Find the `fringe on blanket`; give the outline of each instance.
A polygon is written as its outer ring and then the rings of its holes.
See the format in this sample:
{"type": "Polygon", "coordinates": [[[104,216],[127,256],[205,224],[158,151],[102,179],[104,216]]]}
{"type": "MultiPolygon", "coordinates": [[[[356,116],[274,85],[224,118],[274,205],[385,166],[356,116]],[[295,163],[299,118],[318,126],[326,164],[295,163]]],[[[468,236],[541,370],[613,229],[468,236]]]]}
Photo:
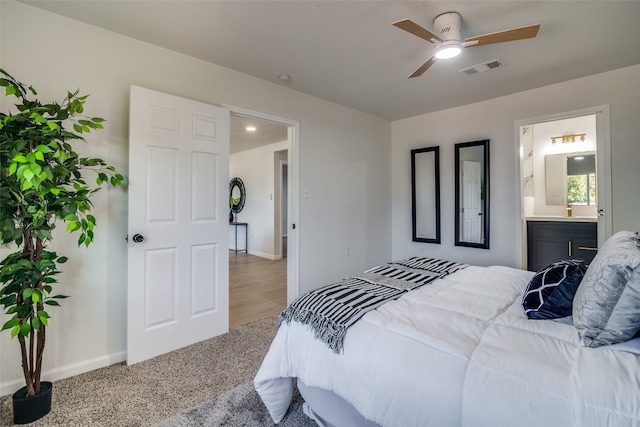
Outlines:
{"type": "Polygon", "coordinates": [[[294,307],[290,306],[280,314],[279,319],[280,323],[284,322],[288,323],[293,320],[299,323],[309,326],[314,333],[314,338],[323,341],[334,353],[342,353],[344,339],[348,328],[345,324],[340,324],[324,316],[316,314],[311,310],[298,310],[294,307]]]}

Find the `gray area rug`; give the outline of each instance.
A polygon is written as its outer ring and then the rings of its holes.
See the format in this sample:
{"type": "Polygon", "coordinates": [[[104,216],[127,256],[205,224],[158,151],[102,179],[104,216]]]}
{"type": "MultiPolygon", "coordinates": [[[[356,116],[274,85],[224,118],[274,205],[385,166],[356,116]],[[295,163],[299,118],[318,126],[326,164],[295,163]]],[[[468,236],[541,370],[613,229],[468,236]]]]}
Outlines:
{"type": "MultiPolygon", "coordinates": [[[[227,392],[215,399],[202,405],[184,412],[158,423],[153,427],[184,427],[207,426],[250,427],[275,426],[266,408],[254,388],[253,383],[249,382],[241,385],[227,392]]],[[[285,417],[278,425],[282,427],[318,427],[315,422],[303,414],[302,407],[303,401],[296,388],[292,403],[285,417]]]]}

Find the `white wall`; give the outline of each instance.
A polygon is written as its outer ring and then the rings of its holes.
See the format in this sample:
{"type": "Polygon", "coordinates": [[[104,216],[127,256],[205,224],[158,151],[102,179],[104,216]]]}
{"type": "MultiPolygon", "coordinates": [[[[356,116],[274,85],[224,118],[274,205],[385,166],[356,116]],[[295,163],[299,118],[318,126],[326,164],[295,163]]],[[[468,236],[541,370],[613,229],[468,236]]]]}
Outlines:
{"type": "MultiPolygon", "coordinates": [[[[274,166],[274,160],[275,152],[288,148],[288,140],[272,144],[232,154],[229,161],[230,178],[237,177],[243,180],[246,192],[246,200],[243,210],[237,214],[236,221],[248,223],[248,253],[270,259],[276,259],[275,236],[276,231],[274,226],[276,222],[275,213],[275,207],[279,205],[280,181],[275,173],[274,166]]],[[[238,248],[244,249],[244,236],[241,243],[239,236],[238,248]]],[[[230,242],[233,247],[235,237],[230,242]]],[[[244,231],[242,226],[239,231],[244,231]]]]}
{"type": "MultiPolygon", "coordinates": [[[[393,200],[392,229],[392,257],[396,259],[416,254],[444,258],[483,265],[500,264],[520,267],[514,235],[520,233],[519,212],[516,212],[516,186],[520,186],[520,180],[515,171],[517,141],[514,141],[514,121],[609,104],[611,113],[611,126],[613,230],[640,230],[640,198],[636,197],[640,174],[637,160],[640,156],[640,122],[637,117],[640,110],[640,65],[625,68],[473,104],[396,121],[392,123],[392,195],[393,200]],[[487,250],[458,247],[454,247],[454,143],[490,138],[490,218],[491,248],[487,250]],[[440,145],[441,186],[442,244],[412,243],[411,235],[410,149],[440,145]]],[[[478,84],[482,84],[483,74],[469,78],[478,78],[478,84]]]]}
{"type": "MultiPolygon", "coordinates": [[[[300,189],[307,188],[311,197],[299,200],[299,219],[296,230],[299,234],[300,291],[304,292],[387,260],[391,257],[390,238],[391,223],[389,146],[391,127],[388,121],[294,91],[288,88],[65,18],[21,3],[3,0],[0,4],[0,66],[24,83],[35,85],[41,100],[54,100],[77,88],[91,95],[86,106],[87,114],[106,118],[105,130],[91,136],[80,150],[103,158],[125,173],[128,169],[128,139],[129,89],[132,84],[217,105],[228,104],[295,120],[300,123],[299,166],[300,189]],[[352,245],[352,255],[344,256],[344,244],[352,245]]],[[[125,355],[127,248],[124,238],[127,233],[127,193],[120,189],[105,191],[97,197],[94,210],[98,220],[95,242],[89,250],[76,249],[75,236],[58,239],[55,249],[70,256],[61,279],[60,291],[71,296],[60,309],[53,309],[45,353],[44,378],[53,380],[122,360],[125,355]]],[[[0,394],[14,392],[21,384],[18,345],[3,332],[0,336],[0,394]]],[[[11,100],[0,97],[2,111],[7,111],[11,100]]]]}

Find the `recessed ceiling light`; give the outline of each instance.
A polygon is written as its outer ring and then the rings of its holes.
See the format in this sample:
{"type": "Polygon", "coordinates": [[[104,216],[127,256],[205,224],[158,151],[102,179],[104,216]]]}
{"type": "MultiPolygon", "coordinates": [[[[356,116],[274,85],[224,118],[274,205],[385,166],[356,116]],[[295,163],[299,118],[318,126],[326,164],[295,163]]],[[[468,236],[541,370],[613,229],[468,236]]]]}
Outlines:
{"type": "Polygon", "coordinates": [[[254,126],[248,126],[244,129],[246,129],[246,131],[250,132],[254,132],[256,131],[256,127],[254,126]]]}
{"type": "Polygon", "coordinates": [[[287,74],[282,74],[278,76],[278,78],[281,82],[286,83],[291,83],[291,76],[287,74]]]}

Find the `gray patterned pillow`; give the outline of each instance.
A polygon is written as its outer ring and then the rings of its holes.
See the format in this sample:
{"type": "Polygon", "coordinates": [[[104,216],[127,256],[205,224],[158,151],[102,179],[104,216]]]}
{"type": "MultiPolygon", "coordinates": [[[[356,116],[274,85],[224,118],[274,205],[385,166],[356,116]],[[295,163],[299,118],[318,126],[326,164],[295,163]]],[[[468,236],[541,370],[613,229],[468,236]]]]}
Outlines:
{"type": "Polygon", "coordinates": [[[583,346],[594,347],[628,341],[640,330],[640,237],[637,232],[622,231],[613,235],[604,243],[591,263],[576,293],[573,303],[573,322],[580,335],[583,346]]]}

